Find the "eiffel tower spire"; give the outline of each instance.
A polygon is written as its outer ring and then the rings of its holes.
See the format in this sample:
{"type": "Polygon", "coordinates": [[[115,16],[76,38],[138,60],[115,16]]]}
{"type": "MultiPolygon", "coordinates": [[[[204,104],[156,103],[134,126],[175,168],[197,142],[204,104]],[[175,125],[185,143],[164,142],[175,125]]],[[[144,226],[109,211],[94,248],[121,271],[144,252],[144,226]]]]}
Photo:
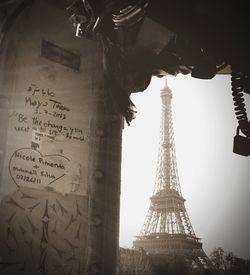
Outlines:
{"type": "Polygon", "coordinates": [[[151,202],[150,207],[140,234],[134,242],[135,249],[142,248],[151,253],[174,255],[178,254],[188,259],[197,266],[202,267],[209,267],[209,260],[202,248],[202,244],[195,234],[193,229],[184,204],[185,200],[182,196],[179,180],[176,160],[174,138],[171,103],[172,99],[172,91],[168,88],[166,80],[166,84],[161,93],[162,105],[161,122],[159,148],[155,185],[152,198],[150,198],[151,202]]]}

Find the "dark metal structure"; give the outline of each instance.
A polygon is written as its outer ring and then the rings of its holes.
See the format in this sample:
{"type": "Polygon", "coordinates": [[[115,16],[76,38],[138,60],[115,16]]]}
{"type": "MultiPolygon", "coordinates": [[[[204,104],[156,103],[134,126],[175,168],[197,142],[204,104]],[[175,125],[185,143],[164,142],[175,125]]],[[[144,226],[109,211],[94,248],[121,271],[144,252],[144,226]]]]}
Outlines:
{"type": "Polygon", "coordinates": [[[76,36],[91,38],[98,36],[103,41],[104,55],[104,65],[107,81],[111,83],[110,92],[119,112],[124,115],[128,123],[134,118],[133,105],[129,98],[130,93],[146,90],[152,75],[161,76],[167,74],[175,75],[179,73],[189,74],[193,77],[203,79],[210,79],[219,73],[226,72],[232,74],[232,92],[236,116],[239,125],[237,131],[233,151],[238,154],[246,156],[250,155],[250,126],[244,100],[244,93],[250,94],[249,67],[249,33],[248,22],[249,8],[246,1],[235,2],[194,0],[186,2],[181,1],[147,0],[129,0],[125,1],[105,0],[101,1],[91,0],[76,0],[68,9],[71,20],[76,27],[76,36]]]}

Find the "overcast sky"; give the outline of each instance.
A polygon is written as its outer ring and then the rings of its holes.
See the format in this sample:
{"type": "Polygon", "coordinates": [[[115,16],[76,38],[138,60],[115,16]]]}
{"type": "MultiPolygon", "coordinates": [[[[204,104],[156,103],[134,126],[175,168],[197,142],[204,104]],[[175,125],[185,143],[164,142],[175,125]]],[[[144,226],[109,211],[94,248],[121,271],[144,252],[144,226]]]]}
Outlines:
{"type": "MultiPolygon", "coordinates": [[[[180,76],[174,77],[168,77],[168,85],[173,93],[172,108],[178,171],[182,193],[186,201],[185,205],[197,237],[201,237],[205,253],[210,254],[213,248],[221,246],[226,252],[233,251],[238,257],[250,258],[250,157],[243,157],[232,153],[233,138],[236,132],[236,123],[231,92],[230,76],[217,76],[211,80],[200,80],[187,76],[180,76]]],[[[160,98],[160,89],[164,87],[165,79],[153,78],[149,87],[145,92],[132,95],[132,99],[137,107],[137,116],[130,126],[125,126],[123,135],[122,182],[121,205],[120,245],[124,247],[131,247],[136,235],[140,233],[150,202],[149,198],[152,194],[155,180],[156,166],[159,139],[161,103],[160,98]]],[[[249,95],[245,95],[249,115],[250,116],[249,95]]]]}

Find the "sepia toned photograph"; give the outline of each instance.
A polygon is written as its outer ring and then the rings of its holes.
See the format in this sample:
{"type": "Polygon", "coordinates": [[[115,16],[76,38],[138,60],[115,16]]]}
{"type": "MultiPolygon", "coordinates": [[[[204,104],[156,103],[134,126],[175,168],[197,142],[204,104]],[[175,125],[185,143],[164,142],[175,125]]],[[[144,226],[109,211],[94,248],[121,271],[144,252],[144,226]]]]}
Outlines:
{"type": "Polygon", "coordinates": [[[250,275],[250,57],[249,4],[243,0],[237,2],[196,0],[188,1],[146,0],[0,0],[0,275],[250,275]]]}

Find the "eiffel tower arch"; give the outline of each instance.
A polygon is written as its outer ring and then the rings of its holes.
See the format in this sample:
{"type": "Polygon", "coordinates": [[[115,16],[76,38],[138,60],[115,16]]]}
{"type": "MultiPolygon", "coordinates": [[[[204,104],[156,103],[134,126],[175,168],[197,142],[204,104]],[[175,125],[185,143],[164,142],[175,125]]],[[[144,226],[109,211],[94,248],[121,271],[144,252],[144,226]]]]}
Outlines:
{"type": "Polygon", "coordinates": [[[171,103],[172,99],[172,93],[168,86],[167,85],[167,80],[165,86],[162,90],[161,95],[162,105],[161,122],[158,158],[155,185],[149,209],[140,234],[133,243],[135,249],[144,248],[149,254],[157,254],[164,255],[169,258],[176,256],[183,257],[184,260],[190,263],[194,268],[207,269],[211,266],[209,259],[202,248],[202,244],[199,238],[196,237],[185,207],[185,200],[182,195],[178,175],[175,150],[171,103]]]}

